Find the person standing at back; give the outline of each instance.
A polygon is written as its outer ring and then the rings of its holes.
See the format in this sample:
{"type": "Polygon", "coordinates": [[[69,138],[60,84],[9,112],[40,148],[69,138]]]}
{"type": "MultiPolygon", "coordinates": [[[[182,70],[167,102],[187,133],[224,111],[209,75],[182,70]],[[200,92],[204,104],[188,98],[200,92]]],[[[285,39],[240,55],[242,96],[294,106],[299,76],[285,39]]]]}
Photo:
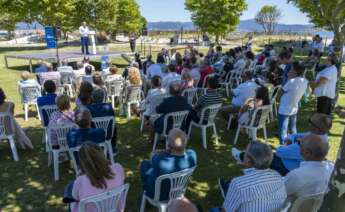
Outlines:
{"type": "Polygon", "coordinates": [[[86,23],[87,22],[83,22],[81,26],[79,27],[79,31],[81,38],[81,45],[82,49],[81,47],[82,54],[87,54],[88,56],[89,52],[89,48],[88,50],[89,42],[89,32],[90,32],[88,27],[86,23]]]}

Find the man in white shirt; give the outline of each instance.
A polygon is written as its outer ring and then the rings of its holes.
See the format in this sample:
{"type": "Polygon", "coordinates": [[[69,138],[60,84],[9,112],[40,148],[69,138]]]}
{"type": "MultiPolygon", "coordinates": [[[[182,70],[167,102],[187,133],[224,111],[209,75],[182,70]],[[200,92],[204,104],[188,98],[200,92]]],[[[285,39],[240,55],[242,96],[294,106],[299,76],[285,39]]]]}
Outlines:
{"type": "MultiPolygon", "coordinates": [[[[329,150],[329,146],[327,142],[322,141],[321,137],[316,135],[311,134],[303,138],[300,146],[301,150],[300,151],[305,161],[301,163],[300,167],[289,172],[284,179],[285,184],[288,197],[288,200],[292,202],[298,198],[302,196],[315,194],[320,193],[324,193],[327,191],[330,178],[334,168],[334,165],[330,162],[326,161],[325,158],[329,150]]],[[[305,211],[309,211],[306,208],[305,211]]]]}
{"type": "Polygon", "coordinates": [[[326,63],[327,67],[317,74],[316,79],[315,81],[310,83],[310,88],[314,89],[314,93],[317,98],[317,112],[319,113],[323,113],[329,115],[331,114],[332,108],[332,104],[333,100],[336,96],[336,85],[338,78],[337,76],[338,72],[336,66],[335,66],[338,60],[337,59],[335,55],[329,55],[326,63]]]}
{"type": "Polygon", "coordinates": [[[167,88],[169,87],[170,83],[175,81],[179,81],[181,80],[181,76],[175,72],[175,65],[173,64],[169,64],[168,68],[169,72],[169,73],[164,76],[162,82],[162,87],[167,88]]]}
{"type": "Polygon", "coordinates": [[[82,54],[87,53],[85,54],[89,54],[89,48],[88,50],[89,42],[89,32],[90,32],[88,27],[86,23],[87,22],[83,22],[81,26],[79,27],[79,31],[81,38],[82,54]]]}
{"type": "Polygon", "coordinates": [[[249,212],[253,211],[257,212],[266,211],[280,211],[284,205],[287,195],[283,179],[279,173],[269,168],[273,157],[272,150],[270,146],[259,141],[252,141],[247,147],[244,156],[244,162],[243,164],[248,168],[243,170],[244,175],[232,179],[230,183],[220,180],[219,183],[221,191],[226,196],[221,210],[212,210],[210,211],[241,212],[249,212]]]}
{"type": "Polygon", "coordinates": [[[282,145],[284,140],[287,136],[289,126],[291,134],[296,134],[297,132],[296,125],[298,108],[299,106],[299,102],[308,88],[308,81],[303,77],[305,68],[301,63],[297,61],[293,63],[292,71],[291,69],[288,73],[288,80],[286,84],[282,88],[279,92],[281,96],[278,114],[278,120],[279,136],[280,142],[282,145]]]}

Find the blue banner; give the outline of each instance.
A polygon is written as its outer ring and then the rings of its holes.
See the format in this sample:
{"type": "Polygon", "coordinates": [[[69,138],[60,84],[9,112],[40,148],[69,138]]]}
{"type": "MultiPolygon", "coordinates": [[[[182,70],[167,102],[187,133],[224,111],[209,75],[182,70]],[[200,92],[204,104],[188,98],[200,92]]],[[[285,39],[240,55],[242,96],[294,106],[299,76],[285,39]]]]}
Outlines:
{"type": "Polygon", "coordinates": [[[47,48],[55,48],[57,47],[56,42],[56,37],[55,28],[50,26],[46,26],[45,29],[45,39],[47,44],[47,48]]]}

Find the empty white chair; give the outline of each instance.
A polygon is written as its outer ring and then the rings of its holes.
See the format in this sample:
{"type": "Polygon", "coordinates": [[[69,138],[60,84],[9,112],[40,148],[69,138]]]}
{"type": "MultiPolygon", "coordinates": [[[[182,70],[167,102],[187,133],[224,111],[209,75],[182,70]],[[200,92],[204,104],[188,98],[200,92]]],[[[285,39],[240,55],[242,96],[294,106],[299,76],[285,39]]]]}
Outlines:
{"type": "MultiPolygon", "coordinates": [[[[122,101],[122,110],[123,110],[123,106],[126,106],[127,114],[127,120],[130,120],[131,116],[131,106],[132,104],[136,104],[138,106],[140,105],[142,94],[141,87],[139,86],[129,86],[125,88],[125,94],[122,101]]],[[[125,111],[121,111],[123,112],[125,111]]]]}
{"type": "Polygon", "coordinates": [[[14,140],[14,134],[13,134],[15,129],[14,126],[11,116],[13,116],[8,112],[1,112],[0,115],[0,141],[3,140],[8,140],[12,152],[13,158],[15,161],[19,161],[19,159],[16,147],[14,140]],[[10,128],[12,129],[8,129],[4,126],[6,126],[6,122],[10,124],[10,128]]]}
{"type": "Polygon", "coordinates": [[[291,207],[290,212],[302,212],[306,211],[311,212],[317,212],[322,204],[324,193],[318,193],[316,194],[303,196],[296,199],[293,203],[291,207]]]}
{"type": "Polygon", "coordinates": [[[181,95],[182,96],[187,98],[187,102],[191,105],[193,105],[193,104],[197,99],[197,93],[198,89],[196,88],[190,88],[183,90],[183,91],[181,95]]]}
{"type": "Polygon", "coordinates": [[[87,198],[80,200],[79,207],[79,212],[85,212],[90,211],[86,208],[91,208],[93,212],[119,212],[120,206],[123,205],[123,209],[124,211],[126,199],[129,188],[129,184],[125,184],[121,186],[105,192],[97,195],[91,196],[87,198]]]}
{"type": "MultiPolygon", "coordinates": [[[[72,129],[78,127],[74,124],[63,124],[59,125],[53,125],[48,127],[48,165],[50,165],[53,158],[54,174],[54,179],[55,181],[59,180],[59,157],[60,153],[70,153],[69,151],[69,147],[67,141],[67,133],[72,129]],[[57,137],[57,144],[60,146],[57,149],[52,147],[51,139],[53,135],[57,137]]],[[[77,169],[76,171],[75,169],[76,173],[78,173],[77,169]]],[[[72,159],[71,155],[70,156],[72,159]]]]}
{"type": "Polygon", "coordinates": [[[40,115],[38,111],[39,111],[37,103],[37,99],[41,96],[41,92],[40,87],[36,86],[21,86],[23,87],[19,87],[19,92],[21,96],[21,101],[24,105],[25,121],[29,120],[28,119],[29,106],[31,105],[35,105],[37,110],[38,116],[39,120],[40,119],[40,115]]]}
{"type": "Polygon", "coordinates": [[[267,106],[262,106],[255,109],[251,117],[251,119],[248,125],[240,124],[239,122],[235,137],[234,142],[235,145],[237,142],[240,131],[242,128],[248,130],[252,139],[255,140],[257,139],[256,134],[258,129],[263,129],[265,141],[267,141],[267,136],[266,125],[267,119],[268,121],[269,114],[271,110],[271,105],[265,105],[267,106]]]}
{"type": "Polygon", "coordinates": [[[116,98],[120,98],[123,91],[123,80],[113,80],[111,81],[105,81],[105,86],[106,84],[108,98],[111,98],[112,106],[114,109],[115,107],[115,102],[116,98]]]}
{"type": "Polygon", "coordinates": [[[111,137],[112,139],[115,128],[115,119],[113,116],[110,116],[106,117],[102,117],[94,118],[92,119],[92,123],[94,123],[95,127],[103,129],[105,132],[106,138],[110,137],[110,139],[106,139],[104,144],[98,144],[104,148],[104,152],[106,156],[108,155],[110,160],[113,165],[114,163],[114,158],[112,146],[111,141],[111,137]],[[110,128],[110,131],[107,130],[110,128]]]}
{"type": "Polygon", "coordinates": [[[206,134],[208,126],[213,128],[213,131],[216,137],[216,142],[218,145],[218,137],[216,128],[215,121],[216,116],[222,105],[223,104],[213,104],[215,105],[211,105],[202,109],[200,119],[198,123],[196,123],[193,121],[192,120],[189,127],[188,136],[189,139],[193,126],[200,128],[202,133],[202,137],[203,145],[204,149],[207,149],[207,141],[206,134]]]}
{"type": "MultiPolygon", "coordinates": [[[[168,122],[170,122],[172,126],[171,125],[171,129],[176,128],[181,128],[181,127],[187,116],[189,112],[190,111],[180,111],[178,112],[174,112],[166,114],[164,118],[163,131],[161,135],[165,137],[166,138],[169,132],[168,127],[168,122]]],[[[159,134],[157,133],[155,133],[154,140],[153,148],[153,152],[155,151],[158,140],[159,134]]]]}
{"type": "Polygon", "coordinates": [[[195,167],[187,169],[177,172],[160,176],[156,179],[155,184],[155,190],[154,197],[152,200],[151,198],[147,196],[145,192],[143,193],[141,205],[140,212],[144,212],[145,211],[146,201],[147,201],[154,206],[158,207],[159,211],[160,212],[165,212],[167,211],[167,207],[171,201],[175,200],[176,199],[184,197],[184,194],[187,188],[189,180],[195,169],[195,167]],[[169,200],[165,201],[160,201],[160,198],[162,182],[169,180],[170,182],[169,200]]]}
{"type": "Polygon", "coordinates": [[[148,106],[146,103],[146,107],[150,107],[145,110],[141,111],[141,117],[140,115],[141,120],[140,131],[142,132],[144,128],[145,117],[144,116],[145,111],[148,110],[149,110],[150,114],[150,120],[154,122],[155,119],[158,118],[159,114],[156,113],[156,109],[163,101],[167,96],[168,98],[168,94],[159,94],[161,95],[156,95],[151,97],[148,106]]]}

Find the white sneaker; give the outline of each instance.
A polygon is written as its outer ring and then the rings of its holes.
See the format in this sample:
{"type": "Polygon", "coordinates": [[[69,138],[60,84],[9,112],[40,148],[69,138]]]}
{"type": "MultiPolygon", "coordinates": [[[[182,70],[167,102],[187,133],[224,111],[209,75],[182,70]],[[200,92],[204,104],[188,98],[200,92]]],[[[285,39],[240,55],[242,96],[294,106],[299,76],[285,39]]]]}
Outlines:
{"type": "Polygon", "coordinates": [[[243,152],[241,151],[236,148],[232,148],[231,150],[232,154],[232,157],[236,160],[237,164],[242,164],[243,162],[240,157],[240,154],[243,152]]]}

